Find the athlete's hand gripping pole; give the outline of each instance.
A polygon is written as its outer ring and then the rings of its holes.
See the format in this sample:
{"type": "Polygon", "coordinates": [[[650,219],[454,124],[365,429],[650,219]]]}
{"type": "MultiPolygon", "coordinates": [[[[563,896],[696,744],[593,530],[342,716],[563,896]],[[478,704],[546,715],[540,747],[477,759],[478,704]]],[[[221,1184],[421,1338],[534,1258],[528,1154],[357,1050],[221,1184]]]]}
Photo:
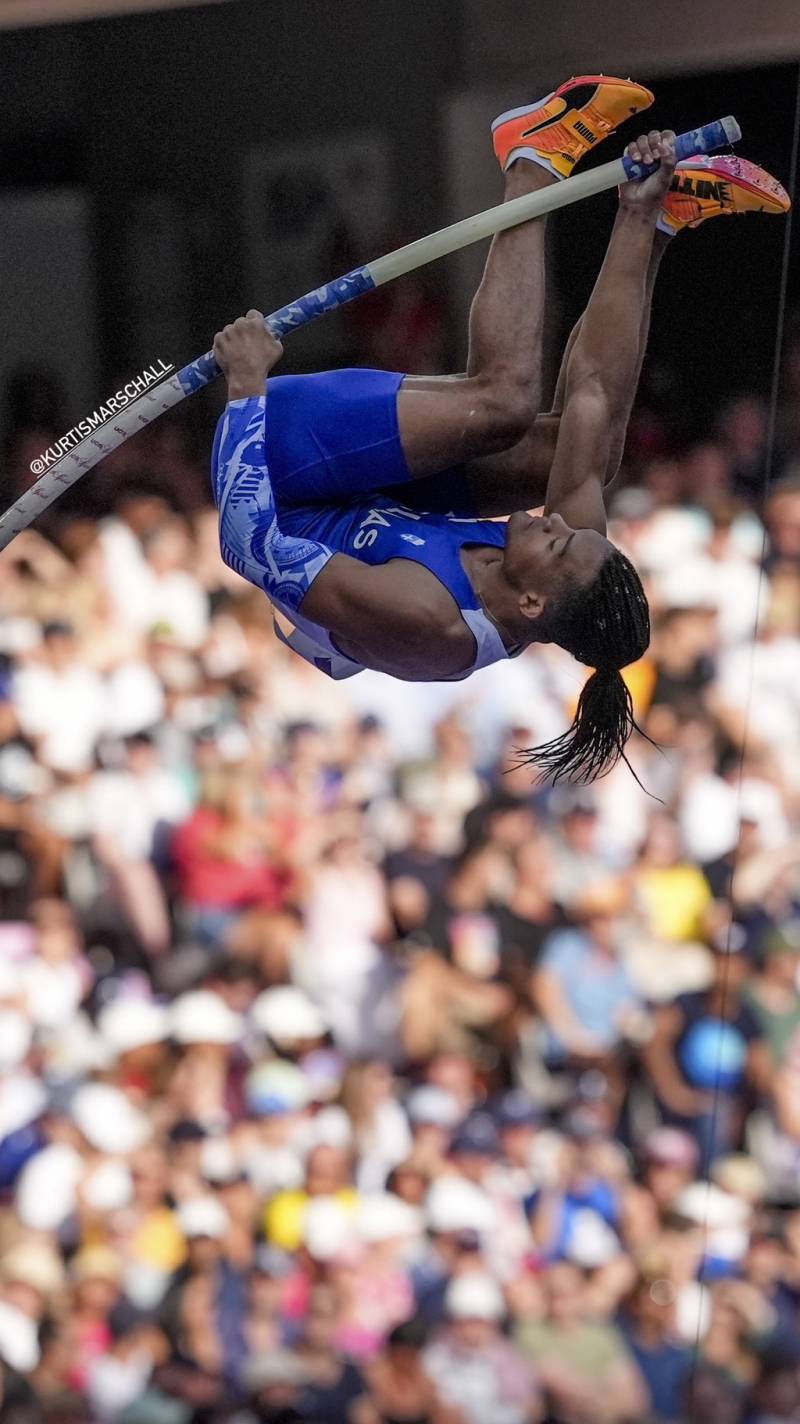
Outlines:
{"type": "MultiPolygon", "coordinates": [[[[483,238],[633,179],[647,176],[655,168],[623,157],[463,220],[360,267],[311,292],[264,318],[272,332],[278,338],[341,306],[361,294],[483,238]]],[[[211,350],[141,396],[57,461],[0,518],[0,550],[73,484],[140,429],[222,374],[211,350]]],[[[678,160],[727,146],[742,137],[738,122],[731,116],[679,135],[675,140],[678,160]]]]}

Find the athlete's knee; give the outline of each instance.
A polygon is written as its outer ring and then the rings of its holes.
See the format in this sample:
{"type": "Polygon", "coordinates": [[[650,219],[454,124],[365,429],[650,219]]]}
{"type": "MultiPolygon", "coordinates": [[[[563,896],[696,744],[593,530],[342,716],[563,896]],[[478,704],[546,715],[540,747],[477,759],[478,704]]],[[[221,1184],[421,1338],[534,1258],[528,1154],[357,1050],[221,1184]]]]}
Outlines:
{"type": "Polygon", "coordinates": [[[485,377],[477,378],[481,419],[486,432],[487,440],[497,449],[507,448],[521,440],[532,427],[537,414],[535,393],[531,388],[530,382],[523,379],[512,370],[500,370],[485,377]]]}

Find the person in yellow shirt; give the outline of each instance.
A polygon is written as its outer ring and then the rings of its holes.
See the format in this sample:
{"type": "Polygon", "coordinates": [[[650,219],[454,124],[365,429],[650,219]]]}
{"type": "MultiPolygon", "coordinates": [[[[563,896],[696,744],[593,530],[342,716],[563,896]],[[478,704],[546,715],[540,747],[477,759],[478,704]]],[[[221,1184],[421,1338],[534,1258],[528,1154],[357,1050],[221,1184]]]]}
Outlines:
{"type": "Polygon", "coordinates": [[[266,1206],[264,1221],[265,1234],[270,1244],[288,1252],[294,1252],[302,1245],[306,1212],[310,1201],[316,1197],[327,1197],[333,1199],[354,1216],[359,1203],[359,1194],[351,1182],[352,1165],[350,1155],[345,1149],[327,1145],[319,1145],[311,1151],[307,1160],[305,1181],[302,1188],[278,1192],[266,1206]]]}
{"type": "Polygon", "coordinates": [[[651,821],[638,864],[633,871],[633,883],[639,904],[648,921],[650,931],[656,938],[673,941],[690,941],[704,938],[704,919],[712,900],[711,887],[702,871],[683,857],[680,834],[677,824],[668,815],[658,814],[651,821]]]}

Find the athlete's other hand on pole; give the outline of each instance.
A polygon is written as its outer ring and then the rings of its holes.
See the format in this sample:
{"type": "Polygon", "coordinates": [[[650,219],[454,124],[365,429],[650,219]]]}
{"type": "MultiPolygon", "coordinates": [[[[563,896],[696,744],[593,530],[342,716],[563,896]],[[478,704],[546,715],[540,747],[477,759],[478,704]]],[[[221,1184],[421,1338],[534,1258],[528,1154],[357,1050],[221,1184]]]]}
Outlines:
{"type": "Polygon", "coordinates": [[[671,130],[660,131],[654,130],[633,141],[627,146],[626,153],[631,159],[649,164],[659,163],[659,168],[647,178],[628,182],[620,187],[620,204],[622,208],[631,209],[657,217],[664,199],[670,188],[676,164],[675,133],[671,130]]]}
{"type": "Polygon", "coordinates": [[[240,317],[216,334],[213,345],[214,356],[227,377],[229,400],[264,395],[266,376],[283,354],[282,344],[274,337],[265,323],[263,313],[251,308],[245,316],[240,317]]]}

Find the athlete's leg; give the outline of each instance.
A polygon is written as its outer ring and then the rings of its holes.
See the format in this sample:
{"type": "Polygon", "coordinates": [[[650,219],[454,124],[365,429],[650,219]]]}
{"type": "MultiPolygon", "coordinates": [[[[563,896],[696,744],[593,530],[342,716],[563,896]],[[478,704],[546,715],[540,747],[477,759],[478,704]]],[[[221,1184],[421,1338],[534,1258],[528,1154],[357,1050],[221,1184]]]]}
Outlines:
{"type": "MultiPolygon", "coordinates": [[[[648,270],[646,299],[639,336],[639,359],[634,383],[615,414],[606,480],[608,486],[616,476],[623,454],[627,427],[647,344],[653,291],[660,264],[671,237],[687,227],[696,227],[711,218],[726,214],[754,211],[779,215],[787,212],[790,200],[779,182],[761,168],[734,155],[684,159],[677,167],[671,190],[664,203],[648,270]]],[[[551,410],[538,415],[531,430],[511,450],[472,461],[467,468],[467,480],[475,509],[483,516],[509,514],[520,508],[534,509],[543,503],[565,395],[567,367],[584,318],[579,319],[566,345],[551,410]]]]}
{"type": "MultiPolygon", "coordinates": [[[[482,281],[471,308],[467,374],[454,377],[406,377],[398,393],[397,410],[401,442],[410,474],[424,476],[515,444],[532,423],[538,409],[541,386],[541,342],[545,293],[545,221],[542,217],[498,234],[493,240],[482,281]]],[[[555,176],[536,164],[519,158],[506,173],[505,201],[558,181],[555,176]]]]}
{"type": "MultiPolygon", "coordinates": [[[[518,509],[534,509],[544,504],[547,483],[558,434],[566,387],[566,373],[570,356],[583,322],[583,314],[572,330],[563,354],[555,391],[550,410],[539,414],[522,440],[509,451],[472,461],[467,469],[468,483],[475,509],[483,517],[509,514],[518,509]]],[[[670,239],[662,232],[657,231],[648,271],[646,301],[640,329],[638,362],[635,383],[630,387],[628,400],[615,413],[606,484],[610,484],[618,472],[624,451],[627,428],[648,340],[653,290],[661,261],[670,239]]]]}
{"type": "MultiPolygon", "coordinates": [[[[471,315],[469,369],[463,376],[417,377],[361,368],[294,376],[271,376],[267,384],[266,423],[267,454],[278,512],[301,506],[334,504],[351,497],[389,489],[395,497],[429,509],[444,508],[474,512],[462,464],[469,456],[513,445],[533,421],[539,399],[541,334],[544,300],[544,218],[501,233],[494,240],[471,315]],[[419,478],[450,471],[434,490],[419,478]]],[[[557,181],[541,166],[521,159],[512,164],[505,186],[508,199],[557,181]]]]}
{"type": "MultiPolygon", "coordinates": [[[[531,427],[540,407],[541,345],[544,299],[544,220],[540,219],[495,237],[484,276],[471,313],[468,368],[465,378],[447,381],[434,378],[405,380],[398,396],[398,416],[402,445],[411,475],[425,476],[516,445],[531,427]]],[[[506,178],[506,199],[567,177],[583,156],[627,118],[652,104],[653,94],[633,81],[595,75],[570,79],[543,99],[500,116],[492,126],[494,150],[506,178]]]]}

